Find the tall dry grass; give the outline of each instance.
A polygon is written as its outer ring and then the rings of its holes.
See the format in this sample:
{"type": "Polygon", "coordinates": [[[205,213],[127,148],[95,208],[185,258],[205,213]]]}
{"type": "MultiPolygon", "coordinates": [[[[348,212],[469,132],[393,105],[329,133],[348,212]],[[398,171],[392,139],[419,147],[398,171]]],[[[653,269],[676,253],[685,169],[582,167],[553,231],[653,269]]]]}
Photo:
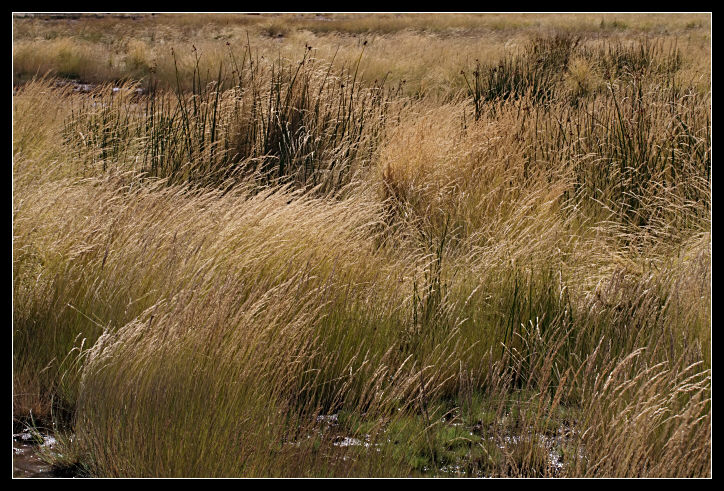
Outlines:
{"type": "MultiPolygon", "coordinates": [[[[671,477],[711,475],[711,169],[709,93],[666,77],[681,69],[652,70],[667,52],[610,45],[612,53],[651,56],[639,80],[626,70],[585,92],[571,78],[597,80],[602,66],[571,43],[567,69],[543,88],[555,90],[541,98],[530,85],[539,78],[514,75],[517,85],[487,100],[472,89],[445,103],[433,97],[416,100],[363,83],[353,69],[341,72],[305,53],[299,62],[261,64],[254,55],[227,54],[236,71],[177,70],[177,88],[137,95],[132,84],[113,94],[111,85],[83,95],[41,80],[23,86],[14,97],[13,262],[14,413],[51,414],[68,434],[59,433],[63,455],[47,455],[55,465],[73,465],[92,476],[510,476],[671,477]],[[336,160],[348,171],[330,180],[329,169],[336,160]]],[[[502,66],[513,73],[527,73],[526,54],[502,66]]],[[[494,89],[481,63],[475,76],[486,91],[494,89]]],[[[538,42],[538,54],[566,38],[538,42]]]]}
{"type": "Polygon", "coordinates": [[[191,47],[195,46],[207,56],[202,60],[203,72],[225,58],[227,41],[241,54],[248,40],[267,60],[278,57],[296,58],[305,45],[312,45],[324,61],[336,60],[340,65],[355,62],[358,48],[367,43],[367,55],[361,64],[367,83],[387,77],[394,85],[405,80],[404,89],[408,95],[433,94],[447,98],[466,85],[459,73],[461,66],[473,64],[476,59],[484,63],[491,62],[522,47],[529,38],[556,32],[572,34],[594,42],[609,40],[627,42],[646,36],[676,38],[681,45],[688,46],[685,65],[694,72],[709,64],[711,19],[707,14],[490,14],[328,14],[268,14],[256,15],[234,14],[172,14],[121,16],[82,16],[77,19],[55,19],[14,16],[13,23],[15,82],[20,83],[45,70],[79,76],[85,83],[132,78],[148,83],[152,73],[167,88],[176,86],[174,65],[169,55],[172,46],[183,60],[184,80],[190,81],[194,63],[191,47]],[[69,59],[84,60],[75,64],[85,69],[68,71],[69,59]],[[70,56],[61,55],[60,46],[70,47],[70,56]],[[94,57],[84,56],[92,48],[94,57]]]}

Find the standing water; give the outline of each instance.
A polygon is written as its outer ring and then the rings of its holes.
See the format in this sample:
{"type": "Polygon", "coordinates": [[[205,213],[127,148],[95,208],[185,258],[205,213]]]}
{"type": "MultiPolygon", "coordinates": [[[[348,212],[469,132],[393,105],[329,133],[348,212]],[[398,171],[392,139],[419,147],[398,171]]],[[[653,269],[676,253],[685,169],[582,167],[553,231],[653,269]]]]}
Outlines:
{"type": "Polygon", "coordinates": [[[52,447],[56,442],[55,438],[49,435],[44,435],[26,430],[22,432],[13,434],[13,478],[38,477],[58,477],[50,466],[38,456],[38,451],[43,447],[52,447]]]}

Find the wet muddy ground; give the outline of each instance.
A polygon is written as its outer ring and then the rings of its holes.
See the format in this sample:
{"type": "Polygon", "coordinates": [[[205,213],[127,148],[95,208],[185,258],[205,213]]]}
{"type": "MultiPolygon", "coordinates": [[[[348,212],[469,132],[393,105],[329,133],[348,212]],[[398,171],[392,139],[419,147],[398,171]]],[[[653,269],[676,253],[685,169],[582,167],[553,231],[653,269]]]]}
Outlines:
{"type": "MultiPolygon", "coordinates": [[[[13,434],[13,478],[51,478],[80,477],[70,469],[65,472],[55,469],[41,457],[41,453],[53,449],[57,442],[52,435],[28,429],[13,434]]],[[[319,426],[315,435],[308,434],[306,438],[321,437],[331,443],[331,447],[343,452],[356,447],[373,448],[380,452],[379,444],[370,444],[370,435],[365,435],[355,438],[338,431],[338,414],[318,416],[316,420],[319,426]]],[[[556,447],[566,442],[574,431],[571,427],[561,427],[555,436],[538,435],[537,440],[530,437],[547,455],[547,463],[553,476],[565,468],[556,447]]],[[[454,465],[449,465],[438,469],[444,475],[465,477],[467,474],[465,470],[454,465]]],[[[514,436],[506,436],[500,441],[494,442],[503,450],[507,445],[519,443],[527,437],[519,435],[514,436]]],[[[425,468],[413,477],[429,477],[432,469],[425,468]]],[[[290,441],[285,444],[299,446],[300,441],[290,441]]],[[[347,461],[351,456],[343,455],[341,461],[347,461]]],[[[486,477],[483,475],[472,475],[471,477],[486,477]]]]}
{"type": "Polygon", "coordinates": [[[22,432],[13,434],[13,477],[17,478],[38,477],[43,478],[58,477],[49,464],[43,461],[39,455],[39,451],[43,448],[51,448],[56,442],[52,436],[48,435],[44,435],[27,430],[22,432]]]}

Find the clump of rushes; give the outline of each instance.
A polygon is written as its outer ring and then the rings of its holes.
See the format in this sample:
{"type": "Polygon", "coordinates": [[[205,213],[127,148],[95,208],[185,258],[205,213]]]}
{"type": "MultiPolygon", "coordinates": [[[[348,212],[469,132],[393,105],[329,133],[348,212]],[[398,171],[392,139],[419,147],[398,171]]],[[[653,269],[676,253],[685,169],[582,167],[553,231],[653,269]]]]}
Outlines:
{"type": "Polygon", "coordinates": [[[529,135],[547,135],[535,139],[529,150],[529,170],[541,165],[554,167],[570,166],[573,174],[573,187],[566,197],[611,216],[621,223],[638,228],[663,227],[672,228],[665,221],[679,223],[684,217],[677,211],[682,207],[690,207],[693,213],[687,213],[687,226],[698,227],[708,219],[711,175],[710,132],[710,115],[707,98],[693,91],[665,84],[650,84],[640,81],[609,84],[606,93],[590,96],[575,107],[561,101],[546,108],[539,108],[527,101],[520,103],[526,115],[521,121],[529,135]]]}
{"type": "Polygon", "coordinates": [[[537,103],[545,102],[553,98],[571,55],[579,44],[579,39],[569,34],[557,33],[551,36],[538,36],[525,45],[522,51],[504,57],[497,63],[484,64],[477,60],[475,68],[472,72],[472,84],[467,78],[465,71],[462,72],[475,104],[475,120],[479,119],[482,111],[481,103],[499,100],[516,99],[527,94],[537,103]]]}
{"type": "Polygon", "coordinates": [[[497,62],[481,63],[477,58],[469,80],[465,69],[461,72],[473,101],[475,120],[480,119],[484,103],[510,99],[515,100],[527,95],[538,105],[545,105],[550,102],[562,99],[577,101],[579,97],[575,91],[566,90],[564,76],[572,60],[585,60],[602,80],[609,82],[650,80],[664,81],[670,86],[673,82],[673,76],[682,66],[681,54],[675,42],[646,38],[641,41],[626,43],[622,41],[583,43],[580,38],[569,34],[556,33],[552,35],[534,37],[517,52],[506,55],[497,62]]]}
{"type": "Polygon", "coordinates": [[[372,87],[363,87],[357,79],[361,52],[354,66],[344,67],[336,74],[332,73],[332,64],[325,66],[314,58],[311,47],[305,48],[301,61],[292,64],[281,59],[270,61],[261,59],[248,46],[239,60],[229,46],[227,65],[219,64],[216,74],[202,73],[200,66],[201,53],[193,46],[195,64],[192,73],[191,93],[186,93],[178,66],[176,70],[177,86],[175,93],[157,89],[152,80],[149,94],[135,99],[119,97],[107,87],[99,88],[92,103],[84,102],[74,110],[66,126],[69,146],[93,150],[92,160],[105,170],[109,162],[146,173],[150,176],[168,178],[169,182],[218,185],[256,173],[263,184],[289,184],[309,188],[317,186],[324,191],[337,191],[371,158],[385,123],[388,100],[383,81],[372,87]]]}
{"type": "Polygon", "coordinates": [[[641,229],[671,229],[670,224],[687,220],[686,227],[698,228],[707,221],[711,168],[709,95],[679,81],[676,75],[682,64],[680,52],[675,43],[647,39],[633,44],[607,43],[580,45],[573,38],[556,36],[549,39],[535,40],[519,55],[505,58],[499,66],[484,68],[478,63],[468,84],[475,121],[515,119],[517,139],[526,145],[523,175],[526,180],[537,174],[541,167],[547,167],[543,174],[570,168],[572,187],[563,194],[567,202],[582,206],[597,217],[609,216],[623,225],[641,229]],[[570,56],[575,56],[578,64],[585,62],[587,73],[598,81],[589,87],[584,79],[570,85],[563,76],[570,56]],[[679,212],[683,206],[696,210],[685,219],[679,212]],[[538,76],[546,79],[541,85],[536,82],[538,76]],[[510,81],[497,83],[501,76],[510,81]]]}

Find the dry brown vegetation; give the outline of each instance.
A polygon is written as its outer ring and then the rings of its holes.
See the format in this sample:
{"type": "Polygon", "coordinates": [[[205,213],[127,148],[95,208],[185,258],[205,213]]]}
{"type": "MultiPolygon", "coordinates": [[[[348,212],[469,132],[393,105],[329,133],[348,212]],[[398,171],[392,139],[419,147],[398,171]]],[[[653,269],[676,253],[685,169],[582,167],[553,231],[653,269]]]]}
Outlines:
{"type": "Polygon", "coordinates": [[[554,15],[207,15],[115,17],[14,18],[13,185],[13,410],[18,423],[54,425],[61,449],[44,455],[54,466],[93,476],[192,477],[292,476],[711,477],[711,15],[558,14],[554,15]],[[94,84],[87,92],[58,77],[94,84]]]}

